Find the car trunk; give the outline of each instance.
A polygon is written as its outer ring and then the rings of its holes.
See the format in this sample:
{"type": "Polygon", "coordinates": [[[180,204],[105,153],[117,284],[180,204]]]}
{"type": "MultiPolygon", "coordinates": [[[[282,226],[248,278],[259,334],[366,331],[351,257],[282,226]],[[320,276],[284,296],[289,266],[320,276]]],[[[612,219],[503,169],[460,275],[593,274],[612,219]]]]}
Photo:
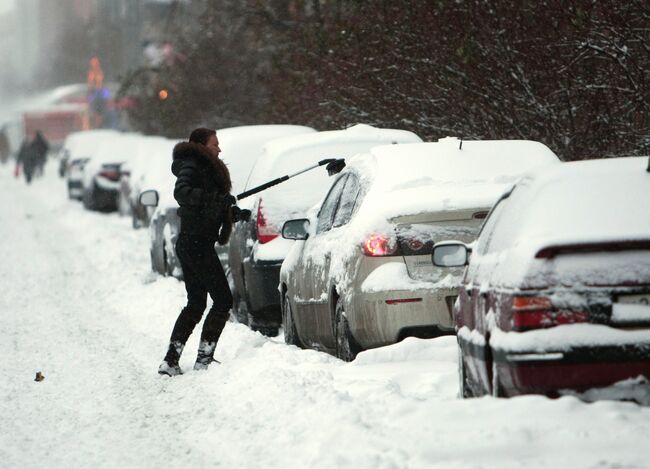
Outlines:
{"type": "Polygon", "coordinates": [[[551,299],[554,305],[572,309],[583,308],[589,315],[589,322],[602,323],[621,328],[650,328],[650,241],[645,244],[638,241],[604,242],[556,245],[542,248],[536,257],[544,259],[539,273],[549,285],[558,285],[551,299]]]}
{"type": "Polygon", "coordinates": [[[398,242],[409,276],[415,280],[439,282],[450,274],[455,277],[459,277],[462,272],[463,268],[444,268],[434,266],[431,260],[432,249],[435,243],[446,240],[456,240],[468,243],[473,242],[476,238],[483,220],[487,214],[488,208],[478,208],[455,211],[428,213],[392,218],[391,222],[395,224],[398,242]]]}

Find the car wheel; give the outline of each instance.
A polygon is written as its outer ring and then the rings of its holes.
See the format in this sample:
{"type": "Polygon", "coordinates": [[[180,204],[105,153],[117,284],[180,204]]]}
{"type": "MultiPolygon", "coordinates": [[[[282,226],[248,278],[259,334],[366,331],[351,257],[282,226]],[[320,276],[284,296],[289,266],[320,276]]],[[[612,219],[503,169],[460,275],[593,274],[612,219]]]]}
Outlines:
{"type": "Polygon", "coordinates": [[[468,385],[467,378],[466,369],[463,357],[462,349],[459,344],[458,349],[458,366],[459,388],[459,394],[461,398],[468,398],[475,397],[473,393],[470,386],[468,385]]]}
{"type": "Polygon", "coordinates": [[[94,207],[92,190],[88,189],[90,190],[85,190],[83,191],[82,200],[83,205],[86,210],[94,210],[95,207],[94,207]]]}
{"type": "Polygon", "coordinates": [[[343,300],[339,297],[336,304],[335,314],[336,356],[342,360],[349,362],[354,360],[357,354],[361,351],[361,347],[357,343],[351,335],[347,318],[344,309],[343,300]]]}
{"type": "Polygon", "coordinates": [[[495,362],[493,360],[492,365],[492,396],[497,398],[501,397],[505,397],[505,394],[499,380],[498,375],[498,370],[495,362]]]}
{"type": "Polygon", "coordinates": [[[166,241],[163,240],[162,247],[162,259],[163,275],[167,276],[170,275],[170,268],[168,260],[167,249],[167,245],[166,241]]]}
{"type": "Polygon", "coordinates": [[[132,212],[131,214],[132,228],[134,229],[138,229],[142,227],[141,222],[139,221],[135,212],[132,212]]]}
{"type": "Polygon", "coordinates": [[[289,345],[294,345],[303,348],[302,344],[299,338],[294,322],[288,294],[285,294],[284,296],[282,312],[282,319],[284,334],[285,343],[289,345]]]}

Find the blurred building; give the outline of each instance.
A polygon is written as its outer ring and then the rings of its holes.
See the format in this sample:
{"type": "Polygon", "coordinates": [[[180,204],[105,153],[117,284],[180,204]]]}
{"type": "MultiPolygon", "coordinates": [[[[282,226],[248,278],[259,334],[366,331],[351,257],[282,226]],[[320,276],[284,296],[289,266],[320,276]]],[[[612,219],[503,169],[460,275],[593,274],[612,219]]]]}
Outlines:
{"type": "Polygon", "coordinates": [[[168,53],[173,36],[171,29],[190,3],[185,0],[18,0],[15,7],[16,29],[14,33],[15,45],[12,49],[14,73],[17,81],[31,87],[48,86],[70,80],[47,74],[56,72],[56,66],[65,70],[75,69],[73,76],[79,75],[78,81],[84,82],[85,76],[76,72],[76,68],[83,70],[91,56],[98,56],[103,64],[107,80],[119,80],[128,70],[138,67],[148,60],[145,54],[146,47],[151,54],[152,48],[159,48],[162,53],[168,53]],[[67,54],[65,67],[61,64],[61,54],[67,54]]]}

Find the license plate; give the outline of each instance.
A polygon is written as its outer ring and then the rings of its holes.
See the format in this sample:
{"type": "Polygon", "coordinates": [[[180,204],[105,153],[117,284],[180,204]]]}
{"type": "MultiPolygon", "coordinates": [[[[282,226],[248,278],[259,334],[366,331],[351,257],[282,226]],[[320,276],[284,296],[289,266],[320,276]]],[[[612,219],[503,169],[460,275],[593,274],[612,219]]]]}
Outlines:
{"type": "Polygon", "coordinates": [[[627,295],[619,296],[616,303],[629,304],[641,305],[646,306],[650,306],[650,294],[639,294],[637,295],[627,295]]]}
{"type": "Polygon", "coordinates": [[[611,318],[612,324],[621,326],[632,325],[647,327],[650,323],[650,294],[641,294],[637,295],[627,295],[619,296],[612,306],[612,314],[611,318]]]}

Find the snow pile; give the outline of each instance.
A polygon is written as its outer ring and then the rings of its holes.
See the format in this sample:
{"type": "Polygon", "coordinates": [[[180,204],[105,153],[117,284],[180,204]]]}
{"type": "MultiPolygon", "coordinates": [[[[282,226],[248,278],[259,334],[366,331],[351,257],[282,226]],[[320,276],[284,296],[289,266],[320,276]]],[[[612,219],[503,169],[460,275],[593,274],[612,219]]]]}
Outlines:
{"type": "Polygon", "coordinates": [[[650,349],[650,330],[645,329],[639,330],[621,330],[598,324],[567,324],[562,326],[524,332],[504,332],[496,327],[491,331],[490,340],[491,348],[507,352],[556,352],[569,351],[573,348],[580,347],[639,345],[650,349]]]}
{"type": "Polygon", "coordinates": [[[269,339],[238,324],[227,323],[215,357],[223,363],[204,372],[191,372],[200,330],[192,335],[180,364],[187,374],[171,379],[155,373],[178,313],[186,298],[183,283],[149,273],[148,234],[118,216],[84,211],[79,204],[67,200],[64,181],[57,177],[53,161],[42,178],[28,185],[12,176],[10,167],[0,167],[0,239],[0,265],[2,326],[0,330],[0,413],[0,455],[2,467],[182,468],[186,467],[289,468],[512,468],[641,468],[647,466],[646,440],[650,429],[650,408],[623,402],[584,403],[570,396],[552,400],[534,395],[509,399],[458,399],[455,337],[430,340],[409,339],[392,346],[361,353],[356,362],[346,364],[326,354],[285,345],[279,337],[269,339]],[[33,381],[38,370],[45,380],[33,381]]]}

